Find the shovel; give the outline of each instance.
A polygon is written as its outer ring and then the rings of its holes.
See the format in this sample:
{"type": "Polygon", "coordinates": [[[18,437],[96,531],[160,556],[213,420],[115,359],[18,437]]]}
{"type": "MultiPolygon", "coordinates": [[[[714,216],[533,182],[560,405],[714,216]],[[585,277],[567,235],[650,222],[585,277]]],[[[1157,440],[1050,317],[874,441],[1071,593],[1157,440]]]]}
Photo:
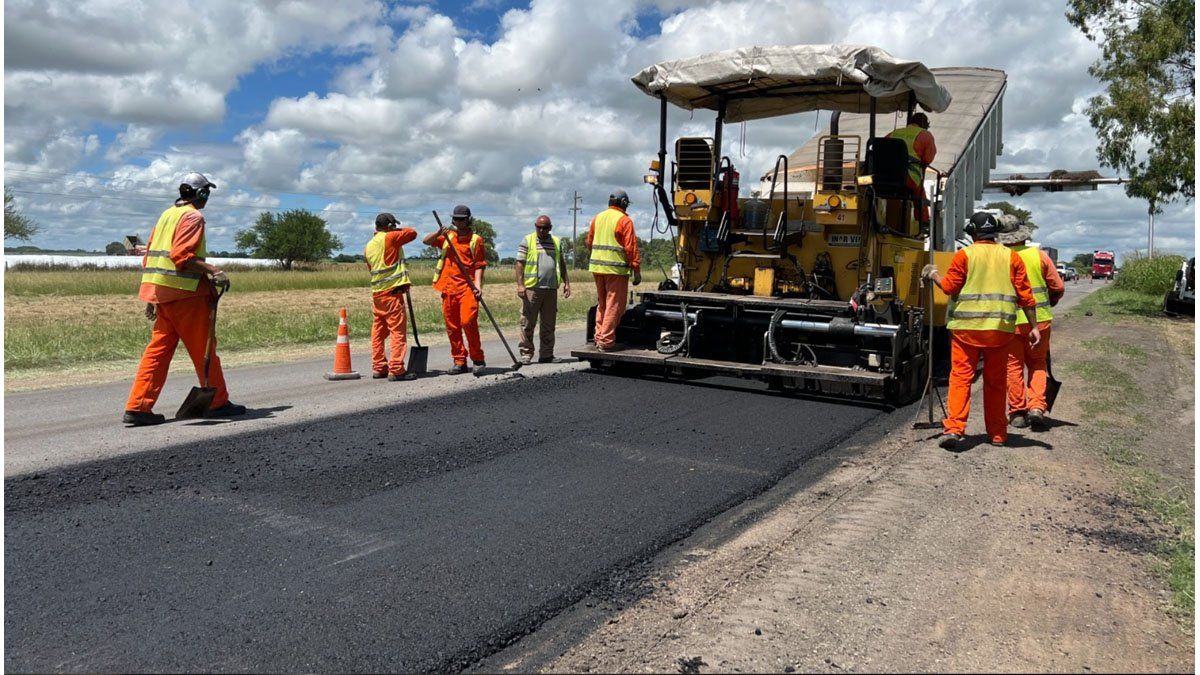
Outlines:
{"type": "Polygon", "coordinates": [[[415,318],[415,312],[413,307],[410,289],[406,287],[405,290],[406,302],[415,343],[415,347],[409,347],[409,360],[407,366],[407,371],[416,375],[423,375],[427,373],[428,352],[429,347],[420,345],[417,324],[415,318]]]}
{"type": "Polygon", "coordinates": [[[1060,390],[1062,383],[1053,377],[1052,368],[1051,357],[1048,351],[1047,356],[1047,365],[1046,410],[1047,413],[1051,412],[1060,390]]]}
{"type": "Polygon", "coordinates": [[[175,419],[194,419],[204,417],[211,405],[216,394],[216,388],[208,386],[213,345],[215,337],[217,308],[220,298],[229,287],[225,286],[213,299],[210,306],[210,330],[206,341],[204,363],[204,373],[201,387],[193,387],[188,394],[175,415],[175,419]]]}

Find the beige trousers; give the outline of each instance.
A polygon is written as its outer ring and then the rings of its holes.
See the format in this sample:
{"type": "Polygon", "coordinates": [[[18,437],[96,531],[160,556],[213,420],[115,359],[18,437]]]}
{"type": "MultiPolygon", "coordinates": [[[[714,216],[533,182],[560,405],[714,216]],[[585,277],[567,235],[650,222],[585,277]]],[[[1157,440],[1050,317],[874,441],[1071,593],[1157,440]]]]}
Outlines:
{"type": "Polygon", "coordinates": [[[519,347],[521,355],[532,357],[534,353],[533,335],[535,327],[539,327],[539,357],[545,359],[553,357],[558,297],[558,289],[526,289],[526,296],[522,303],[521,325],[522,337],[519,347]]]}

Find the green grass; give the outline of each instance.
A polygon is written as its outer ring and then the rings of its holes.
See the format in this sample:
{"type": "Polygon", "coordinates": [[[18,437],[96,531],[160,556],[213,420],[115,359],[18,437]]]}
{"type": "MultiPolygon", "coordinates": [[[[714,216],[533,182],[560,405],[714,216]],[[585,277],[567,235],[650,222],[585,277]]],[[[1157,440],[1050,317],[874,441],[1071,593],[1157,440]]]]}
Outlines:
{"type": "MultiPolygon", "coordinates": [[[[135,269],[71,269],[40,267],[23,267],[5,271],[5,297],[69,295],[136,295],[142,273],[135,269]]],[[[362,263],[332,263],[304,269],[284,270],[277,268],[256,268],[229,266],[228,271],[234,289],[238,292],[255,292],[357,288],[365,288],[370,277],[362,263]]],[[[415,285],[431,285],[435,263],[425,260],[410,260],[406,266],[415,285]]],[[[494,264],[489,267],[488,282],[493,283],[511,278],[513,267],[494,264]]],[[[591,282],[591,275],[584,270],[574,270],[569,274],[573,283],[591,282]]],[[[649,275],[661,279],[660,274],[649,275]]]]}
{"type": "Polygon", "coordinates": [[[1072,313],[1084,313],[1091,312],[1093,316],[1105,318],[1129,318],[1162,317],[1163,293],[1152,295],[1143,292],[1110,285],[1090,294],[1082,300],[1072,313]]]}
{"type": "MultiPolygon", "coordinates": [[[[136,300],[137,272],[128,270],[18,271],[6,273],[5,368],[11,372],[82,366],[99,362],[137,358],[149,339],[150,323],[141,316],[142,304],[136,300]]],[[[218,335],[221,353],[333,342],[340,306],[347,306],[352,339],[356,344],[368,339],[372,314],[366,271],[359,265],[347,264],[302,271],[256,270],[231,273],[233,288],[220,305],[218,335]]],[[[486,279],[485,298],[500,325],[509,331],[519,325],[520,309],[511,266],[496,266],[486,279]]],[[[414,264],[414,304],[422,336],[445,336],[438,295],[429,286],[432,273],[431,265],[422,261],[414,264]]],[[[596,298],[590,273],[580,271],[572,273],[573,298],[559,298],[559,324],[582,322],[596,298]]],[[[648,274],[641,288],[654,288],[662,274],[648,274]]],[[[485,316],[480,317],[481,332],[493,332],[485,316]]]]}
{"type": "Polygon", "coordinates": [[[1158,546],[1156,553],[1159,563],[1159,573],[1165,577],[1172,595],[1172,605],[1189,620],[1194,619],[1195,569],[1194,535],[1195,521],[1194,506],[1178,486],[1163,488],[1158,474],[1145,470],[1136,470],[1127,482],[1126,489],[1137,506],[1150,513],[1160,522],[1177,533],[1175,538],[1158,546]]]}
{"type": "Polygon", "coordinates": [[[1136,346],[1114,341],[1109,339],[1096,338],[1082,342],[1082,346],[1094,353],[1096,352],[1124,357],[1124,358],[1136,361],[1144,360],[1147,356],[1146,351],[1136,346]]]}

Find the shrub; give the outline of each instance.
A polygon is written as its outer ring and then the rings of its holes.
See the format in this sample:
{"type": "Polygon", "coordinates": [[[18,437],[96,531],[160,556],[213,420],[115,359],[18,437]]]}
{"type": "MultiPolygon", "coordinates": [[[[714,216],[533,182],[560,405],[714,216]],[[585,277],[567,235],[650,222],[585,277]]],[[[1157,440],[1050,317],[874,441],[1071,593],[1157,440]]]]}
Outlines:
{"type": "Polygon", "coordinates": [[[1122,266],[1114,284],[1119,288],[1155,296],[1161,296],[1173,286],[1175,280],[1176,272],[1180,270],[1184,260],[1183,256],[1169,254],[1157,256],[1151,259],[1139,252],[1122,255],[1122,266]]]}

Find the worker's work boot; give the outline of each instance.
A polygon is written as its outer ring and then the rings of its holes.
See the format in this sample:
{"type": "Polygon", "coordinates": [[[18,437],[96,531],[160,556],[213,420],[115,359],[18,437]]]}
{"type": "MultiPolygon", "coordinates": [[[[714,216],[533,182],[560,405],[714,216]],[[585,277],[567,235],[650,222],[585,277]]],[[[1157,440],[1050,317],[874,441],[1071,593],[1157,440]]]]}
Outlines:
{"type": "Polygon", "coordinates": [[[1044,412],[1040,409],[1033,409],[1028,412],[1029,425],[1034,428],[1039,429],[1045,429],[1046,423],[1044,412]]]}
{"type": "Polygon", "coordinates": [[[960,434],[954,433],[944,433],[940,438],[938,445],[944,449],[955,449],[964,437],[960,434]]]}
{"type": "Polygon", "coordinates": [[[463,364],[454,364],[450,369],[446,372],[451,375],[457,375],[466,373],[468,369],[465,363],[463,364]]]}
{"type": "Polygon", "coordinates": [[[543,364],[557,363],[561,361],[555,357],[551,356],[543,356],[538,359],[538,363],[543,364]]]}
{"type": "Polygon", "coordinates": [[[236,404],[228,400],[224,405],[216,408],[211,408],[207,410],[205,416],[212,418],[223,418],[244,415],[247,410],[244,405],[236,404]]]}
{"type": "Polygon", "coordinates": [[[474,362],[473,374],[477,377],[485,374],[486,370],[486,363],[482,361],[474,362]]]}
{"type": "Polygon", "coordinates": [[[386,376],[388,381],[411,381],[416,379],[415,374],[408,372],[400,374],[390,374],[386,376]]]}
{"type": "Polygon", "coordinates": [[[992,446],[1001,447],[1006,446],[1006,439],[993,438],[989,441],[992,446]]]}
{"type": "Polygon", "coordinates": [[[1010,414],[1009,421],[1009,425],[1016,428],[1025,428],[1030,425],[1025,413],[1021,412],[1010,414]]]}
{"type": "Polygon", "coordinates": [[[521,355],[520,361],[522,365],[528,365],[532,363],[533,359],[532,355],[521,355]]]}
{"type": "Polygon", "coordinates": [[[122,422],[132,426],[139,426],[156,425],[165,422],[165,416],[151,412],[133,411],[126,410],[123,415],[122,422]]]}
{"type": "Polygon", "coordinates": [[[374,371],[372,374],[372,379],[381,379],[385,378],[389,375],[387,371],[374,371]]]}

